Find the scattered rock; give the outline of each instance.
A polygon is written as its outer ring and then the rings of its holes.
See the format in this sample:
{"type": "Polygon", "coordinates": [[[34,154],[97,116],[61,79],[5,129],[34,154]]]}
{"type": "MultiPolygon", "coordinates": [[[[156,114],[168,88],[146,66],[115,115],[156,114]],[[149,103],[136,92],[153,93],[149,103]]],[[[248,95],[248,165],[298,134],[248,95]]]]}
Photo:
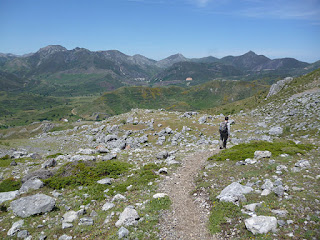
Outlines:
{"type": "Polygon", "coordinates": [[[276,135],[277,136],[282,134],[283,132],[283,128],[281,127],[274,127],[269,130],[269,135],[276,135]]]}
{"type": "Polygon", "coordinates": [[[121,227],[118,231],[118,238],[120,239],[124,238],[129,235],[129,231],[125,228],[122,226],[121,227]]]}
{"type": "Polygon", "coordinates": [[[113,154],[109,153],[111,154],[107,154],[102,157],[102,161],[108,161],[114,159],[118,158],[117,157],[117,154],[113,154]]]}
{"type": "Polygon", "coordinates": [[[17,237],[17,238],[21,238],[25,239],[29,236],[29,232],[26,230],[22,230],[18,232],[17,237]]]}
{"type": "Polygon", "coordinates": [[[237,182],[233,182],[221,191],[221,192],[217,197],[220,201],[229,202],[238,203],[238,201],[245,201],[244,193],[245,194],[246,194],[254,190],[251,187],[245,186],[242,185],[237,182]]]}
{"type": "Polygon", "coordinates": [[[102,210],[105,211],[107,211],[111,209],[115,206],[115,204],[108,202],[107,202],[102,206],[102,210]]]}
{"type": "Polygon", "coordinates": [[[263,216],[255,216],[245,220],[245,224],[246,228],[254,234],[264,234],[270,232],[268,231],[272,231],[275,232],[277,227],[277,220],[275,217],[263,216]]]}
{"type": "Polygon", "coordinates": [[[167,174],[168,173],[168,169],[165,167],[161,168],[158,170],[159,175],[160,174],[167,174]]]}
{"type": "Polygon", "coordinates": [[[106,178],[102,179],[96,182],[99,184],[107,185],[111,185],[113,180],[112,178],[106,178]]]}
{"type": "Polygon", "coordinates": [[[156,156],[157,159],[166,159],[169,155],[167,151],[161,151],[163,152],[159,152],[156,156]]]}
{"type": "Polygon", "coordinates": [[[15,190],[17,191],[4,192],[0,192],[0,204],[6,201],[12,200],[18,196],[20,195],[20,194],[19,190],[15,190]]]}
{"type": "Polygon", "coordinates": [[[254,153],[254,157],[255,159],[270,158],[272,154],[270,151],[255,151],[254,153]]]}
{"type": "Polygon", "coordinates": [[[136,225],[138,222],[138,221],[140,218],[137,212],[133,207],[134,206],[127,206],[121,214],[120,213],[119,220],[115,223],[116,227],[119,227],[123,225],[126,226],[136,225]]]}
{"type": "Polygon", "coordinates": [[[310,168],[311,166],[308,160],[302,160],[298,161],[295,165],[295,167],[297,167],[303,169],[310,168]]]}
{"type": "Polygon", "coordinates": [[[272,210],[270,211],[280,217],[284,217],[283,218],[287,216],[288,212],[287,210],[272,210]]]}
{"type": "Polygon", "coordinates": [[[55,167],[57,165],[57,161],[54,159],[50,159],[48,160],[44,163],[42,164],[42,168],[46,169],[50,167],[55,167]]]}
{"type": "Polygon", "coordinates": [[[75,211],[69,211],[65,213],[62,218],[62,221],[66,223],[71,223],[75,221],[77,218],[78,220],[78,213],[75,211]]]}
{"type": "Polygon", "coordinates": [[[116,194],[112,199],[112,203],[113,201],[126,200],[126,197],[120,194],[116,194]]]}
{"type": "Polygon", "coordinates": [[[157,193],[153,195],[154,200],[155,199],[159,198],[163,198],[169,195],[165,193],[157,193]]]}
{"type": "Polygon", "coordinates": [[[46,195],[42,194],[35,194],[37,195],[33,195],[21,198],[12,202],[11,202],[10,206],[13,211],[14,214],[18,216],[23,218],[31,216],[36,214],[49,212],[50,211],[55,207],[55,199],[46,195]]]}
{"type": "Polygon", "coordinates": [[[32,178],[45,179],[47,179],[53,176],[53,172],[48,170],[42,169],[35,171],[28,174],[24,177],[22,178],[22,182],[26,182],[28,180],[32,178]]]}
{"type": "Polygon", "coordinates": [[[254,212],[256,207],[259,207],[263,204],[261,203],[253,203],[251,204],[245,205],[244,207],[245,209],[250,211],[253,212],[254,212]]]}
{"type": "Polygon", "coordinates": [[[85,218],[81,218],[79,221],[78,225],[84,225],[89,226],[94,225],[94,220],[90,217],[83,217],[85,218]]]}
{"type": "Polygon", "coordinates": [[[7,233],[8,236],[14,236],[19,230],[20,232],[20,229],[23,225],[24,224],[24,220],[18,220],[20,221],[16,221],[12,226],[7,233]]]}
{"type": "Polygon", "coordinates": [[[72,236],[69,236],[65,234],[61,236],[60,236],[58,240],[71,240],[72,238],[72,236]]]}
{"type": "Polygon", "coordinates": [[[29,191],[30,190],[36,190],[41,188],[45,185],[44,184],[40,179],[29,179],[29,180],[23,183],[19,191],[21,192],[19,193],[25,193],[29,191]]]}

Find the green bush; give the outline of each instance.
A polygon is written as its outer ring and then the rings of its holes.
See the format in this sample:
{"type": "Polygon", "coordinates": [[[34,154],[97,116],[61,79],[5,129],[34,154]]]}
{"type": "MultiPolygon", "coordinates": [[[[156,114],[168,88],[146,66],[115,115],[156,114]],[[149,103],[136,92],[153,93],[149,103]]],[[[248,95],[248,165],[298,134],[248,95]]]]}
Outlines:
{"type": "Polygon", "coordinates": [[[307,151],[312,149],[313,145],[297,144],[291,141],[279,141],[275,142],[259,141],[252,141],[254,142],[240,144],[232,147],[233,148],[227,149],[222,151],[218,154],[212,156],[207,160],[212,160],[221,161],[227,159],[229,159],[233,161],[237,161],[244,160],[247,158],[254,158],[254,151],[266,151],[266,150],[271,152],[273,157],[275,157],[285,153],[291,155],[298,153],[304,154],[307,151]]]}
{"type": "Polygon", "coordinates": [[[9,178],[4,180],[0,183],[0,192],[4,192],[13,191],[20,189],[21,185],[21,180],[17,180],[13,178],[9,178]]]}
{"type": "Polygon", "coordinates": [[[91,162],[84,162],[80,161],[75,163],[68,163],[61,167],[55,175],[50,178],[45,180],[45,183],[50,187],[56,189],[60,189],[69,186],[94,185],[93,184],[104,176],[107,176],[111,178],[118,178],[120,174],[127,172],[129,168],[130,164],[118,161],[106,161],[97,163],[91,162]]]}
{"type": "Polygon", "coordinates": [[[55,154],[49,155],[46,157],[47,159],[51,158],[55,158],[60,155],[64,155],[61,153],[57,153],[55,154]]]}

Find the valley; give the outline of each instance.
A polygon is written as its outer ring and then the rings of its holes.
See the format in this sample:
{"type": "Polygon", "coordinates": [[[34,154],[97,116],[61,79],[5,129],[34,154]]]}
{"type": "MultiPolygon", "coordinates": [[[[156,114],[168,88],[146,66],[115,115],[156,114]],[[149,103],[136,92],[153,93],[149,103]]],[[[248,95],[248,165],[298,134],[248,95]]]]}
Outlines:
{"type": "MultiPolygon", "coordinates": [[[[74,115],[68,121],[41,121],[0,130],[0,172],[1,238],[10,239],[15,237],[43,239],[195,239],[237,239],[319,239],[319,188],[320,174],[319,151],[320,141],[319,137],[320,121],[319,117],[320,69],[306,75],[292,79],[270,94],[269,87],[250,82],[214,81],[185,89],[177,86],[164,88],[126,87],[98,96],[91,96],[64,103],[67,112],[74,115]],[[223,120],[224,114],[230,115],[231,135],[226,150],[219,150],[219,123],[223,120]],[[46,207],[39,209],[25,207],[34,198],[46,207]],[[238,187],[223,197],[229,185],[238,187]],[[177,102],[182,102],[181,106],[171,107],[177,102]],[[231,95],[233,100],[223,99],[231,95]],[[216,88],[218,93],[210,95],[216,88]],[[185,203],[189,210],[183,208],[185,203]]],[[[50,97],[50,101],[60,114],[61,98],[50,97]]],[[[36,102],[46,104],[45,99],[34,99],[34,109],[43,110],[41,105],[37,106],[36,102]]]]}

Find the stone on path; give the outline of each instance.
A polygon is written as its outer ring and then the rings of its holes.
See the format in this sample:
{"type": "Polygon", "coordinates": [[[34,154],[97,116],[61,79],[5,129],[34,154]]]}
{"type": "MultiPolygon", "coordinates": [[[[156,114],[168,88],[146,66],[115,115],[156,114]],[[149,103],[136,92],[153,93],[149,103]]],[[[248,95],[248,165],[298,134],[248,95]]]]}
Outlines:
{"type": "Polygon", "coordinates": [[[23,197],[12,202],[11,202],[10,206],[13,211],[14,214],[18,216],[23,218],[31,216],[36,214],[49,212],[50,211],[54,208],[55,204],[55,199],[46,195],[42,194],[35,194],[37,195],[26,196],[28,197],[23,197]]]}

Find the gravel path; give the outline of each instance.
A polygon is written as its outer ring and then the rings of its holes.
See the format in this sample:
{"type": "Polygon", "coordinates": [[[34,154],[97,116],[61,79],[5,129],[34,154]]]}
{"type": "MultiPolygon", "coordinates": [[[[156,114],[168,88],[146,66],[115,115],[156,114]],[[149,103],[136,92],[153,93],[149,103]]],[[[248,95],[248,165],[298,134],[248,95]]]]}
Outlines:
{"type": "Polygon", "coordinates": [[[188,240],[195,239],[199,240],[214,239],[218,239],[208,233],[207,226],[208,217],[209,210],[203,207],[200,207],[199,198],[195,202],[190,193],[195,188],[194,179],[198,172],[205,163],[208,157],[212,155],[215,152],[207,151],[201,151],[188,156],[182,161],[182,166],[171,176],[166,177],[160,184],[160,191],[168,194],[172,202],[171,209],[163,214],[160,223],[160,239],[166,239],[170,240],[179,239],[188,240]]]}

